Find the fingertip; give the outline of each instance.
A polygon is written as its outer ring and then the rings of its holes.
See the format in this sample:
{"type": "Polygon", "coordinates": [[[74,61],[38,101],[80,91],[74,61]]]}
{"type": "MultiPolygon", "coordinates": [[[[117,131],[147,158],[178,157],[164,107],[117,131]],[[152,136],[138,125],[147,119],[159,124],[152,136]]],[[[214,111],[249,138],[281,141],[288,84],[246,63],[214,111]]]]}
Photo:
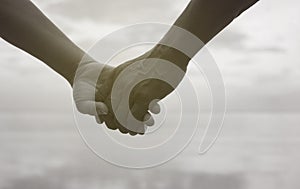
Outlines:
{"type": "Polygon", "coordinates": [[[145,135],[147,128],[146,126],[144,126],[140,127],[140,129],[138,130],[138,134],[141,135],[145,135]]]}
{"type": "Polygon", "coordinates": [[[76,106],[78,111],[83,114],[86,114],[94,116],[97,115],[95,104],[95,102],[91,101],[78,101],[80,102],[76,102],[76,106]]]}
{"type": "Polygon", "coordinates": [[[136,136],[138,133],[130,131],[129,130],[129,134],[132,136],[136,136]]]}
{"type": "Polygon", "coordinates": [[[158,103],[158,99],[154,99],[156,100],[152,100],[149,105],[149,111],[154,114],[159,114],[160,112],[160,105],[158,103]]]}
{"type": "Polygon", "coordinates": [[[103,122],[103,120],[102,122],[98,115],[95,115],[95,119],[98,124],[102,124],[103,122]]]}
{"type": "Polygon", "coordinates": [[[104,121],[107,128],[113,130],[114,130],[118,129],[117,125],[115,123],[114,118],[109,115],[108,115],[104,117],[104,121]]]}
{"type": "Polygon", "coordinates": [[[148,126],[153,126],[154,124],[154,118],[150,115],[152,114],[148,113],[144,116],[144,124],[146,124],[148,126]]]}
{"type": "Polygon", "coordinates": [[[121,133],[123,134],[127,134],[128,132],[128,130],[127,129],[123,127],[120,127],[118,128],[121,133]]]}
{"type": "Polygon", "coordinates": [[[108,113],[108,108],[105,103],[101,102],[96,102],[96,106],[97,112],[99,115],[107,115],[108,113]]]}

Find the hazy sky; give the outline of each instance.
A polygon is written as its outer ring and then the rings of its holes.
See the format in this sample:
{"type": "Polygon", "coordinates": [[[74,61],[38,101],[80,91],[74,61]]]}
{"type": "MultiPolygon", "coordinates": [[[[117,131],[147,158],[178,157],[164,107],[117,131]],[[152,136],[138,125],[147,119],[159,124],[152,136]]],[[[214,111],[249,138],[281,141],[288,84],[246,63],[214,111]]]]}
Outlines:
{"type": "MultiPolygon", "coordinates": [[[[268,1],[263,0],[250,9],[216,37],[208,46],[222,72],[226,86],[229,110],[258,111],[300,111],[300,64],[299,59],[300,43],[300,24],[299,20],[300,16],[300,2],[296,0],[281,1],[277,0],[268,1]]],[[[158,22],[172,24],[187,4],[188,0],[153,0],[149,1],[141,0],[88,0],[54,0],[50,2],[45,0],[34,0],[35,4],[77,44],[84,49],[87,49],[101,37],[121,27],[142,22],[158,22]]],[[[1,87],[0,100],[0,111],[4,112],[27,111],[60,111],[65,112],[71,110],[71,89],[66,82],[42,63],[23,52],[13,47],[4,41],[0,39],[0,83],[1,87]]]]}

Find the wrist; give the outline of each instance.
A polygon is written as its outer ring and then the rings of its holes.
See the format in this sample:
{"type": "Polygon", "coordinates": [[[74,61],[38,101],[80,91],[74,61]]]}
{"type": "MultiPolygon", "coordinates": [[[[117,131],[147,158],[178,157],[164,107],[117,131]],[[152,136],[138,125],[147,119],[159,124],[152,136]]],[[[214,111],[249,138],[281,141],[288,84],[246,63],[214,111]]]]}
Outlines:
{"type": "MultiPolygon", "coordinates": [[[[86,57],[87,57],[84,53],[83,51],[78,51],[73,53],[69,56],[65,56],[68,57],[70,57],[69,58],[65,60],[65,62],[61,68],[61,74],[70,84],[72,87],[77,71],[79,66],[85,62],[88,61],[86,57]]],[[[89,57],[89,60],[91,60],[93,59],[89,57]]]]}
{"type": "Polygon", "coordinates": [[[68,81],[68,82],[72,87],[76,73],[79,63],[80,62],[76,63],[78,62],[71,64],[70,66],[63,71],[64,72],[60,74],[68,81]]]}
{"type": "Polygon", "coordinates": [[[148,52],[147,55],[148,58],[156,58],[165,60],[169,61],[174,64],[181,68],[182,70],[186,71],[187,69],[188,64],[190,60],[190,59],[188,56],[176,49],[165,45],[159,44],[158,44],[148,52]]]}

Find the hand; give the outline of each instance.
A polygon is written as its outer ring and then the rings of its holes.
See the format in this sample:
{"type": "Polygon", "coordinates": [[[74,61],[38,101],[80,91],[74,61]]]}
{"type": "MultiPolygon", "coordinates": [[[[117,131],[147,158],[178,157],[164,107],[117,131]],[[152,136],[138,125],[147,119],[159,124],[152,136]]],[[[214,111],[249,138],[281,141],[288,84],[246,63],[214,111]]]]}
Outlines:
{"type": "Polygon", "coordinates": [[[182,79],[184,77],[185,69],[181,69],[172,63],[166,66],[166,62],[159,59],[154,59],[154,57],[159,57],[155,54],[151,53],[147,53],[133,60],[128,61],[110,70],[109,82],[103,82],[100,77],[99,83],[104,83],[97,86],[96,99],[97,102],[103,102],[107,105],[109,110],[107,115],[101,115],[101,111],[99,114],[100,119],[104,121],[109,128],[114,129],[118,129],[123,133],[128,133],[132,135],[141,134],[145,133],[146,128],[144,125],[150,126],[154,124],[154,120],[148,110],[153,113],[159,113],[160,108],[157,102],[172,92],[182,79]],[[166,80],[167,76],[171,80],[173,87],[161,80],[166,80]],[[135,121],[130,118],[129,110],[131,112],[135,119],[140,121],[135,121]],[[153,77],[145,80],[142,78],[148,78],[153,77]],[[113,96],[112,91],[114,89],[114,96],[113,96]]]}
{"type": "MultiPolygon", "coordinates": [[[[73,84],[73,97],[78,111],[84,114],[88,114],[95,117],[96,120],[99,124],[103,122],[99,119],[99,115],[106,115],[108,112],[108,108],[104,103],[100,101],[96,102],[95,97],[95,92],[96,94],[98,77],[101,76],[101,81],[98,85],[102,85],[102,81],[110,82],[109,76],[113,68],[109,66],[105,66],[95,61],[91,58],[87,58],[87,60],[83,60],[78,67],[76,73],[73,84]]],[[[103,91],[103,94],[106,94],[108,92],[103,91]]],[[[104,90],[104,88],[101,89],[104,90]]]]}
{"type": "MultiPolygon", "coordinates": [[[[168,76],[175,82],[172,82],[174,87],[176,87],[184,76],[185,67],[178,74],[177,72],[172,76],[168,67],[164,67],[159,59],[152,59],[156,57],[161,58],[155,53],[150,52],[133,60],[127,62],[115,68],[102,65],[90,59],[79,66],[74,81],[74,98],[77,108],[81,113],[93,115],[98,123],[105,122],[108,128],[115,130],[118,129],[123,133],[128,133],[132,135],[141,134],[145,133],[145,129],[144,125],[150,126],[154,124],[154,120],[148,110],[153,113],[159,113],[160,108],[157,102],[172,92],[174,88],[165,82],[158,79],[168,76]],[[121,103],[124,97],[124,93],[132,83],[138,82],[141,75],[146,78],[152,74],[153,78],[144,80],[136,85],[130,92],[129,101],[121,103]],[[129,110],[132,114],[139,122],[128,120],[129,110]],[[119,94],[112,99],[112,89],[116,84],[123,87],[115,87],[115,94],[119,94]],[[119,113],[116,118],[116,108],[119,113]],[[115,109],[111,106],[114,104],[115,109]],[[130,107],[126,109],[126,105],[130,107]],[[124,79],[124,72],[126,77],[124,79]],[[120,122],[120,116],[121,120],[122,124],[120,122]]],[[[179,56],[171,56],[177,60],[182,60],[179,56]]]]}
{"type": "MultiPolygon", "coordinates": [[[[84,114],[88,114],[95,117],[98,124],[105,122],[108,128],[115,130],[115,129],[119,129],[123,133],[127,133],[130,131],[121,125],[122,124],[117,123],[112,110],[108,110],[107,106],[103,102],[109,95],[111,93],[111,89],[113,85],[113,79],[116,69],[110,66],[100,64],[89,57],[85,57],[86,60],[82,60],[81,64],[78,66],[74,80],[73,87],[73,95],[76,106],[79,112],[84,114]],[[98,91],[101,90],[101,93],[98,91]]],[[[159,112],[159,106],[154,108],[153,112],[159,112]]],[[[149,114],[148,113],[144,119],[150,119],[149,114]]],[[[151,124],[148,120],[148,122],[144,124],[151,124]]],[[[143,128],[142,124],[140,128],[143,128]]]]}

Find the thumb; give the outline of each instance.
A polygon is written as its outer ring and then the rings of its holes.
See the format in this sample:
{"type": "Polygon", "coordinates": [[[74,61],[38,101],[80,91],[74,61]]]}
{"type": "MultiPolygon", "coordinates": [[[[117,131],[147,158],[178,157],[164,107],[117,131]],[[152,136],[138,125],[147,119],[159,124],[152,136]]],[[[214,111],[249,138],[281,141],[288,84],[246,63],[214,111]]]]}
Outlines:
{"type": "Polygon", "coordinates": [[[108,113],[108,109],[106,105],[102,102],[88,101],[78,101],[80,102],[76,102],[76,106],[78,111],[83,114],[86,114],[94,116],[102,115],[106,115],[108,113]]]}

